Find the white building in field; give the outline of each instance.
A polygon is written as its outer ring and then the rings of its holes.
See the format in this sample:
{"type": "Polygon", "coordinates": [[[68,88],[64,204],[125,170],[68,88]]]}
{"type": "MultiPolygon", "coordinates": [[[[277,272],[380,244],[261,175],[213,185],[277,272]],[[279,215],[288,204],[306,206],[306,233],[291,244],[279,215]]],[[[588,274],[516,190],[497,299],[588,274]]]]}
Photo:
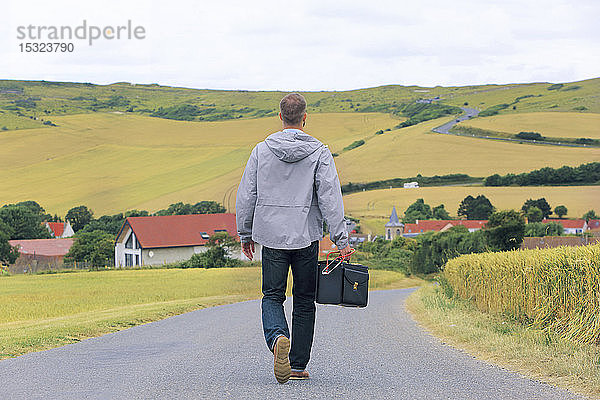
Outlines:
{"type": "MultiPolygon", "coordinates": [[[[126,219],[117,236],[115,246],[115,267],[123,267],[147,265],[160,265],[188,260],[192,255],[206,251],[206,247],[211,235],[221,232],[226,232],[231,236],[238,238],[235,218],[235,214],[227,213],[220,214],[205,214],[160,216],[130,217],[126,219]]],[[[231,257],[247,260],[240,250],[233,253],[231,257]]],[[[255,259],[260,260],[260,246],[256,245],[255,259]]]]}
{"type": "Polygon", "coordinates": [[[403,186],[405,188],[419,188],[419,186],[418,182],[407,182],[409,183],[404,183],[403,186]]]}

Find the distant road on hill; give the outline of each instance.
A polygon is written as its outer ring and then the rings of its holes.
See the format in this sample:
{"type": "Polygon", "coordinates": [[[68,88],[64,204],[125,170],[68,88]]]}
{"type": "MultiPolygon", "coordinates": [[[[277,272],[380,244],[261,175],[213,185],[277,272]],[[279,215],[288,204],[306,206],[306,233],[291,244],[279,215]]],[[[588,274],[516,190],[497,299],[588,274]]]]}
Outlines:
{"type": "Polygon", "coordinates": [[[592,147],[585,144],[568,143],[552,142],[540,140],[530,140],[485,136],[478,136],[467,134],[451,132],[450,131],[454,126],[460,122],[476,117],[479,113],[479,110],[473,108],[461,107],[464,113],[455,119],[432,129],[432,132],[451,135],[469,137],[492,140],[514,142],[520,143],[539,144],[572,147],[592,147]]]}
{"type": "Polygon", "coordinates": [[[452,134],[449,130],[458,123],[471,118],[475,117],[479,114],[479,110],[475,109],[476,108],[460,107],[464,112],[464,114],[438,127],[432,129],[433,132],[444,134],[452,134]]]}
{"type": "MultiPolygon", "coordinates": [[[[282,399],[503,399],[582,399],[573,393],[547,385],[474,358],[468,354],[444,344],[420,328],[405,310],[404,300],[414,289],[371,292],[367,309],[353,309],[331,306],[318,306],[315,341],[309,366],[311,379],[307,381],[292,381],[285,385],[277,385],[272,370],[272,356],[265,346],[260,321],[260,301],[256,300],[195,311],[52,350],[29,354],[0,362],[0,374],[2,378],[2,398],[14,400],[23,399],[282,399]]],[[[289,298],[285,305],[289,314],[291,303],[289,298]]]]}

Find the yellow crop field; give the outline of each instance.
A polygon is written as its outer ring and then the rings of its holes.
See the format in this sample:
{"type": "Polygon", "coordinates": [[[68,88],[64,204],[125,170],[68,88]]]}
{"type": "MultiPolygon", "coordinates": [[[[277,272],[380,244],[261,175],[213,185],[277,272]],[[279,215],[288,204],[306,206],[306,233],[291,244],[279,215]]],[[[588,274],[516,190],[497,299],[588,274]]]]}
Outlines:
{"type": "Polygon", "coordinates": [[[354,193],[344,196],[345,213],[360,219],[363,232],[382,233],[393,206],[395,206],[400,217],[409,205],[419,198],[423,198],[425,202],[433,207],[443,203],[446,209],[452,216],[456,216],[459,204],[468,195],[476,196],[483,193],[497,209],[519,209],[527,199],[544,197],[553,208],[559,205],[565,205],[568,209],[567,218],[581,217],[586,211],[593,209],[600,212],[600,186],[576,186],[568,187],[564,186],[546,187],[492,187],[470,186],[455,186],[451,187],[428,187],[413,189],[394,188],[354,193]]]}
{"type": "Polygon", "coordinates": [[[522,131],[532,131],[540,133],[542,136],[570,138],[585,138],[600,139],[600,114],[592,113],[560,112],[537,112],[533,113],[511,114],[499,115],[468,120],[460,124],[466,126],[489,130],[516,134],[522,131]]]}
{"type": "MultiPolygon", "coordinates": [[[[97,113],[65,116],[52,118],[59,127],[9,131],[0,135],[0,204],[32,199],[41,203],[49,212],[62,214],[75,205],[86,204],[98,215],[122,211],[133,208],[154,210],[168,206],[171,202],[209,200],[223,201],[235,188],[252,147],[269,134],[280,129],[280,122],[277,117],[216,122],[186,122],[115,113],[97,113]]],[[[357,139],[373,135],[375,131],[394,126],[399,121],[386,114],[368,113],[340,114],[312,114],[307,121],[307,131],[330,146],[333,151],[338,151],[357,139]]]]}
{"type": "Polygon", "coordinates": [[[600,284],[600,245],[592,245],[577,247],[565,247],[495,253],[471,254],[449,260],[444,269],[444,275],[457,295],[465,299],[471,299],[480,310],[487,312],[506,315],[521,321],[530,321],[536,326],[553,331],[562,337],[576,342],[594,344],[600,344],[600,302],[598,297],[600,284]]]}
{"type": "Polygon", "coordinates": [[[568,148],[557,146],[520,144],[481,139],[431,133],[431,129],[449,120],[447,117],[375,136],[361,147],[342,154],[335,160],[343,183],[352,182],[364,182],[401,177],[411,177],[419,174],[426,176],[460,173],[483,177],[497,173],[502,174],[524,172],[548,166],[557,168],[564,165],[576,166],[586,162],[600,161],[600,148],[568,148]]]}

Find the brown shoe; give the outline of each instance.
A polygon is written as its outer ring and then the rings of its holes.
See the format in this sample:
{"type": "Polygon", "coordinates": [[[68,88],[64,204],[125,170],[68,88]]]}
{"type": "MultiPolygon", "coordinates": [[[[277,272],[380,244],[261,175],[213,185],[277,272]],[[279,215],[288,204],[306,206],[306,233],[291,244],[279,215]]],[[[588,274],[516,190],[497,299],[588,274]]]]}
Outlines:
{"type": "Polygon", "coordinates": [[[296,380],[304,380],[309,379],[309,373],[305,370],[301,371],[291,371],[291,374],[289,379],[296,380]]]}
{"type": "Polygon", "coordinates": [[[282,335],[277,338],[273,349],[274,357],[274,373],[277,380],[280,384],[286,383],[290,379],[291,369],[289,360],[290,340],[282,335]]]}

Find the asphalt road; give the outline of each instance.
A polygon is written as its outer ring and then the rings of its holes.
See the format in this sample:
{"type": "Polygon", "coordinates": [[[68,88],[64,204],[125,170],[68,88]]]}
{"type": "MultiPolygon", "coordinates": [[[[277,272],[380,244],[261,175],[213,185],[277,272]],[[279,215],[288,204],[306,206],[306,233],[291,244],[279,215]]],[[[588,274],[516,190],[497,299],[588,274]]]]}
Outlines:
{"type": "Polygon", "coordinates": [[[372,292],[367,309],[348,309],[332,306],[318,306],[315,342],[310,367],[311,381],[292,381],[284,385],[277,384],[272,373],[272,356],[264,344],[259,316],[260,302],[252,301],[200,310],[44,352],[34,353],[0,362],[0,398],[5,399],[163,399],[366,399],[573,399],[580,398],[570,393],[526,378],[481,361],[443,344],[419,328],[404,309],[404,301],[413,289],[372,292]]]}
{"type": "Polygon", "coordinates": [[[438,127],[432,129],[433,132],[445,134],[450,134],[450,129],[459,122],[472,118],[478,115],[480,113],[477,109],[465,107],[460,108],[465,112],[458,117],[438,127]]]}

